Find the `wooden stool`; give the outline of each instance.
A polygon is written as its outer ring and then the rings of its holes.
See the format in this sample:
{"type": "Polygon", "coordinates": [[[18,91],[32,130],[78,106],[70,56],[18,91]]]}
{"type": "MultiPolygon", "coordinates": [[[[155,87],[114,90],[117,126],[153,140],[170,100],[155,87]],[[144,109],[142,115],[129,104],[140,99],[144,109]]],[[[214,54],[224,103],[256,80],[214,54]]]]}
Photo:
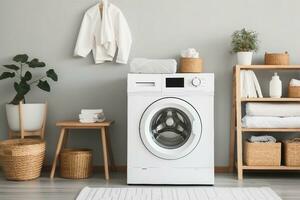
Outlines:
{"type": "Polygon", "coordinates": [[[62,121],[57,123],[56,122],[56,126],[60,127],[61,129],[59,138],[53,162],[51,171],[50,178],[54,178],[58,157],[64,145],[65,146],[66,145],[68,136],[70,134],[69,130],[72,129],[99,129],[100,131],[100,138],[102,142],[104,165],[105,179],[109,181],[109,167],[108,160],[110,160],[111,168],[114,169],[114,163],[113,158],[111,152],[111,148],[109,136],[108,131],[108,127],[114,122],[112,121],[108,121],[93,123],[81,123],[78,121],[62,121]]]}

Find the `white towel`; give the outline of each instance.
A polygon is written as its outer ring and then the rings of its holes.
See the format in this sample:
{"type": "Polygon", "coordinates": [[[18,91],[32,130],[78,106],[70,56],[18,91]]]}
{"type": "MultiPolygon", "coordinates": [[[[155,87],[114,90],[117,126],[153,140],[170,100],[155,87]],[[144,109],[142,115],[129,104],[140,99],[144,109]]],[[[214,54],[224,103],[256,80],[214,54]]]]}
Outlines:
{"type": "Polygon", "coordinates": [[[247,128],[300,128],[300,117],[284,117],[256,116],[244,116],[242,120],[242,127],[247,128]]]}
{"type": "Polygon", "coordinates": [[[300,86],[300,80],[295,79],[291,79],[289,85],[292,86],[300,86]]]}
{"type": "Polygon", "coordinates": [[[272,143],[276,143],[276,138],[272,137],[274,136],[265,135],[263,136],[252,136],[247,140],[250,142],[255,143],[259,142],[272,143]]]}
{"type": "Polygon", "coordinates": [[[296,103],[282,104],[284,103],[247,103],[246,106],[246,115],[251,116],[272,116],[285,117],[300,116],[300,104],[296,103]]]}
{"type": "Polygon", "coordinates": [[[241,70],[240,75],[240,83],[241,97],[248,98],[255,98],[259,97],[261,98],[263,97],[259,83],[255,74],[252,70],[241,70]]]}
{"type": "Polygon", "coordinates": [[[172,74],[176,73],[177,69],[177,64],[176,60],[172,59],[154,59],[138,58],[134,58],[130,64],[130,72],[133,73],[137,73],[156,74],[160,74],[165,73],[172,74]]]}
{"type": "Polygon", "coordinates": [[[80,122],[85,123],[101,122],[105,120],[106,119],[104,114],[103,109],[82,109],[80,115],[79,113],[79,118],[80,122]]]}

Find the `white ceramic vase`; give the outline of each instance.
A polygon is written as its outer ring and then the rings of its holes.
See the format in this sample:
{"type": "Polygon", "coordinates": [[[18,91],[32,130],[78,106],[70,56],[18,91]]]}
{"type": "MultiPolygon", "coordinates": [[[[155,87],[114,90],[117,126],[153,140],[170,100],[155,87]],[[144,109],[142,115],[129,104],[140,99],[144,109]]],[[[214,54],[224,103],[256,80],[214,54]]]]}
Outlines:
{"type": "Polygon", "coordinates": [[[237,64],[240,65],[251,65],[252,61],[253,52],[237,52],[237,64]]]}
{"type": "MultiPolygon", "coordinates": [[[[23,104],[23,122],[24,130],[27,131],[36,131],[42,128],[44,116],[46,111],[45,108],[46,108],[45,104],[23,104]]],[[[13,131],[20,131],[19,110],[19,105],[6,104],[6,112],[9,128],[13,131]]]]}

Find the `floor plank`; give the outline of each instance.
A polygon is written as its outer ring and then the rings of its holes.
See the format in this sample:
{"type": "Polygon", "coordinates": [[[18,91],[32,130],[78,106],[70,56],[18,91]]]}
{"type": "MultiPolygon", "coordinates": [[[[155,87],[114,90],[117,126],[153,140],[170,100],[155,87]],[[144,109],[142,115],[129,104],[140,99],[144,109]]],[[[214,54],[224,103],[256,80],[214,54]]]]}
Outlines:
{"type": "MultiPolygon", "coordinates": [[[[97,187],[131,187],[126,185],[126,173],[112,173],[112,179],[106,182],[103,177],[103,174],[95,174],[92,178],[81,180],[75,180],[59,178],[56,178],[52,180],[48,178],[50,174],[45,174],[40,178],[36,180],[23,182],[6,181],[2,175],[0,178],[0,200],[16,200],[21,199],[40,200],[38,199],[48,200],[52,199],[59,200],[63,200],[74,199],[82,188],[86,186],[97,187]]],[[[230,174],[216,174],[215,186],[222,187],[261,187],[265,186],[270,187],[284,200],[300,200],[300,173],[274,174],[268,174],[264,173],[258,174],[250,173],[245,176],[244,181],[238,181],[234,175],[230,174]]]]}

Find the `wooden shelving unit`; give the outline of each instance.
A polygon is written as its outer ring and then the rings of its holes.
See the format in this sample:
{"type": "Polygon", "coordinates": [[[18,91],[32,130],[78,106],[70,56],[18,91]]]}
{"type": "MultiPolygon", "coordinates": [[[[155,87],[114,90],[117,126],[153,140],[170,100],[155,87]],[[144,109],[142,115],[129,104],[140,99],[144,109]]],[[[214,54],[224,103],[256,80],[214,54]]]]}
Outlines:
{"type": "Polygon", "coordinates": [[[300,98],[241,98],[240,93],[240,71],[243,70],[300,70],[300,65],[236,65],[233,70],[233,89],[232,106],[231,123],[230,146],[230,161],[229,171],[233,171],[235,163],[234,155],[235,145],[236,142],[237,155],[237,159],[236,166],[238,174],[238,179],[241,180],[243,179],[243,174],[244,170],[288,170],[293,171],[300,170],[300,167],[274,166],[247,166],[243,164],[243,133],[255,132],[260,133],[258,132],[266,133],[264,132],[273,133],[278,133],[287,134],[293,132],[300,132],[300,128],[276,128],[272,129],[268,128],[242,128],[241,124],[242,116],[242,104],[248,102],[300,102],[300,98]]]}

